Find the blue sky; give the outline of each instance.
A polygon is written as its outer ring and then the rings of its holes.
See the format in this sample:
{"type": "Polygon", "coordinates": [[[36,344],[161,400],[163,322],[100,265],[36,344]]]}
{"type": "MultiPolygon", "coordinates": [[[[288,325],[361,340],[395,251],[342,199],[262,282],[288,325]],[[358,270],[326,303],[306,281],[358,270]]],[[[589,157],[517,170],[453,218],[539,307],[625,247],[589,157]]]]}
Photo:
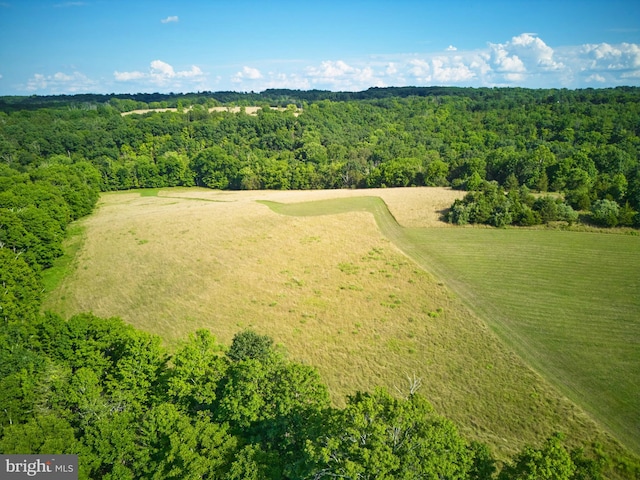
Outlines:
{"type": "Polygon", "coordinates": [[[546,0],[425,1],[405,0],[336,1],[240,0],[164,0],[0,0],[0,95],[220,91],[261,91],[267,88],[319,89],[355,91],[375,86],[438,85],[473,86],[517,86],[535,88],[574,88],[640,85],[640,1],[546,0]]]}

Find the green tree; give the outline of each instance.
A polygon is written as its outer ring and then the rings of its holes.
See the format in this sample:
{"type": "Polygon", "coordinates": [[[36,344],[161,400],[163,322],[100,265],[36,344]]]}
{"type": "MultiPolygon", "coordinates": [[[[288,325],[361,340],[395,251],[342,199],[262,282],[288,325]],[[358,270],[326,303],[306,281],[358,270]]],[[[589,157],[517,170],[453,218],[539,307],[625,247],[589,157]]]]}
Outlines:
{"type": "Polygon", "coordinates": [[[190,411],[194,411],[206,408],[211,408],[217,397],[216,391],[218,387],[218,383],[225,375],[228,363],[222,353],[222,348],[208,330],[198,330],[176,353],[172,358],[173,367],[169,373],[167,383],[167,393],[179,404],[185,405],[190,411]]]}
{"type": "Polygon", "coordinates": [[[416,158],[399,158],[382,163],[372,171],[368,178],[367,183],[369,187],[403,187],[423,184],[424,169],[420,160],[416,158]]]}
{"type": "Polygon", "coordinates": [[[548,439],[541,448],[537,449],[529,446],[525,447],[517,456],[512,463],[505,465],[498,476],[498,480],[571,480],[576,470],[576,467],[572,460],[570,455],[562,443],[562,436],[557,433],[548,439]]]}
{"type": "Polygon", "coordinates": [[[226,153],[221,147],[210,147],[199,152],[191,162],[190,167],[195,174],[195,179],[196,185],[212,188],[223,189],[237,188],[240,165],[236,158],[226,153]]]}
{"type": "Polygon", "coordinates": [[[23,259],[19,252],[12,251],[7,248],[0,248],[0,283],[3,287],[0,291],[0,319],[5,325],[12,322],[28,322],[36,318],[39,311],[42,289],[39,276],[23,259]]]}
{"type": "Polygon", "coordinates": [[[448,185],[447,179],[449,172],[449,165],[439,158],[435,158],[427,164],[424,175],[424,184],[428,186],[444,186],[448,185]]]}
{"type": "Polygon", "coordinates": [[[35,416],[23,424],[15,424],[5,427],[0,438],[0,450],[5,454],[77,454],[81,449],[75,437],[74,429],[67,421],[54,414],[42,414],[35,416]]]}
{"type": "Polygon", "coordinates": [[[235,456],[235,458],[226,475],[224,480],[279,480],[283,478],[282,469],[277,466],[282,463],[280,457],[274,452],[266,452],[258,445],[250,444],[241,449],[235,456]]]}
{"type": "Polygon", "coordinates": [[[212,422],[208,416],[202,412],[193,417],[188,416],[169,403],[163,403],[150,410],[145,417],[141,425],[142,437],[140,441],[149,447],[146,452],[149,457],[140,459],[138,470],[140,476],[155,479],[181,479],[221,478],[228,469],[233,459],[237,446],[237,439],[230,434],[226,425],[212,422]]]}
{"type": "Polygon", "coordinates": [[[82,441],[85,447],[83,454],[79,457],[81,468],[86,469],[90,478],[113,479],[130,479],[139,478],[139,464],[147,459],[149,455],[148,446],[143,446],[139,434],[140,426],[135,415],[130,412],[120,412],[116,411],[94,422],[85,429],[82,441]]]}
{"type": "Polygon", "coordinates": [[[266,335],[261,335],[252,330],[246,330],[236,334],[233,339],[231,346],[227,353],[227,357],[233,361],[240,361],[249,359],[266,360],[272,353],[273,339],[266,335]]]}
{"type": "Polygon", "coordinates": [[[591,220],[600,225],[608,227],[615,227],[618,223],[619,206],[615,201],[604,199],[602,200],[597,200],[593,205],[591,211],[591,220]]]}
{"type": "Polygon", "coordinates": [[[394,398],[385,391],[378,388],[373,394],[359,392],[349,398],[347,405],[343,410],[334,412],[327,428],[327,433],[307,445],[307,456],[313,464],[312,470],[317,478],[323,477],[395,479],[400,478],[436,478],[467,479],[473,463],[473,455],[468,445],[458,434],[452,423],[434,414],[432,408],[421,396],[414,394],[403,400],[394,398]]]}
{"type": "Polygon", "coordinates": [[[534,206],[535,211],[537,211],[541,218],[542,222],[547,223],[558,220],[559,215],[558,208],[558,204],[554,198],[550,196],[543,196],[536,199],[534,206]]]}

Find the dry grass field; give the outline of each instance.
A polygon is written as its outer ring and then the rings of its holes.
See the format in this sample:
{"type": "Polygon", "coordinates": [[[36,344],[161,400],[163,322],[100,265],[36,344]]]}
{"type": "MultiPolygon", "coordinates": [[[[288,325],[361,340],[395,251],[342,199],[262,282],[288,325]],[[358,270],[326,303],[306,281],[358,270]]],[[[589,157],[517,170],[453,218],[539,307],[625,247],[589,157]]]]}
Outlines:
{"type": "Polygon", "coordinates": [[[295,360],[316,366],[339,406],[347,395],[359,389],[370,390],[379,385],[406,391],[407,376],[422,378],[422,393],[433,403],[437,411],[453,419],[467,436],[489,443],[499,457],[512,454],[526,443],[537,443],[554,431],[565,431],[570,442],[597,440],[614,450],[615,444],[587,415],[524,364],[446,285],[419,267],[382,234],[370,212],[358,211],[331,215],[304,217],[280,215],[256,200],[291,203],[342,197],[380,196],[400,225],[412,227],[448,227],[437,220],[440,212],[462,193],[433,187],[400,189],[272,192],[226,192],[198,189],[172,189],[150,192],[104,193],[95,214],[81,221],[85,236],[70,272],[47,297],[45,308],[67,316],[87,310],[104,317],[117,316],[144,330],[160,335],[171,349],[195,329],[208,328],[222,343],[229,344],[234,334],[247,327],[272,336],[295,360]]]}
{"type": "MultiPolygon", "coordinates": [[[[210,112],[220,112],[239,113],[244,109],[245,113],[249,115],[257,115],[258,111],[263,107],[253,106],[240,107],[238,106],[231,107],[223,106],[218,107],[212,107],[207,110],[210,112]]],[[[141,115],[155,112],[159,113],[170,112],[178,112],[178,108],[169,107],[167,108],[145,109],[138,109],[121,113],[121,116],[125,116],[135,114],[141,115]]],[[[283,107],[269,107],[273,110],[284,111],[287,109],[283,107]]],[[[299,111],[297,109],[294,113],[295,116],[299,115],[299,111]]],[[[189,107],[185,110],[189,110],[193,107],[189,107]]]]}

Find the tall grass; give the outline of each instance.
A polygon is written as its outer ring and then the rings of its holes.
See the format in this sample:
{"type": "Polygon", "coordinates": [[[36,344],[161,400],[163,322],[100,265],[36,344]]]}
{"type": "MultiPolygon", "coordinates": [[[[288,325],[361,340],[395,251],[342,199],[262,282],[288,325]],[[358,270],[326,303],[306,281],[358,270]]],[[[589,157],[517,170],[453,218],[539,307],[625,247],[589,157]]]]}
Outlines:
{"type": "MultiPolygon", "coordinates": [[[[439,412],[453,419],[469,437],[488,442],[500,457],[512,454],[526,443],[537,443],[554,431],[564,431],[575,444],[598,440],[615,450],[615,444],[578,408],[531,369],[476,316],[476,310],[539,371],[557,381],[532,360],[546,353],[533,349],[524,351],[499,328],[503,318],[484,306],[496,304],[496,311],[511,319],[509,295],[501,299],[482,269],[482,248],[471,245],[474,238],[489,252],[511,251],[513,264],[520,264],[550,232],[534,232],[520,238],[510,231],[444,228],[410,229],[400,228],[378,195],[390,200],[395,218],[433,222],[434,212],[424,216],[421,211],[439,209],[452,193],[436,189],[316,192],[224,192],[179,189],[144,197],[135,192],[103,194],[97,213],[81,222],[86,233],[72,270],[47,297],[44,307],[67,315],[86,310],[102,316],[119,316],[140,328],[159,334],[170,347],[197,328],[208,328],[223,342],[228,344],[235,333],[248,327],[270,335],[287,349],[292,358],[317,366],[337,405],[357,389],[369,390],[381,384],[396,392],[406,391],[407,377],[418,376],[423,380],[423,392],[439,412]],[[465,272],[465,267],[477,265],[478,274],[465,272]],[[301,202],[320,198],[329,199],[323,202],[301,202]],[[533,244],[522,250],[522,239],[533,244]],[[275,212],[254,200],[264,200],[275,212]],[[469,235],[468,247],[459,239],[469,235]],[[430,194],[438,200],[428,204],[430,194]]],[[[543,297],[529,297],[530,309],[541,312],[543,297]]],[[[621,309],[629,313],[638,308],[623,301],[621,309]]],[[[514,289],[517,281],[506,277],[505,286],[514,289]]],[[[551,241],[547,255],[554,255],[555,242],[551,241]]],[[[634,350],[630,345],[629,361],[634,365],[634,350]]],[[[636,260],[628,257],[629,271],[636,260]]]]}

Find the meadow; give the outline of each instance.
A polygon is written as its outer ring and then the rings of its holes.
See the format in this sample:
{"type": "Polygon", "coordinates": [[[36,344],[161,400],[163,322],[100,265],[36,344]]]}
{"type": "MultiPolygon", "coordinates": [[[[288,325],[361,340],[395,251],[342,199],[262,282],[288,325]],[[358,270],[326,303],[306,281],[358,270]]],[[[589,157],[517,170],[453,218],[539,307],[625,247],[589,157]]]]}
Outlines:
{"type": "Polygon", "coordinates": [[[439,213],[462,193],[445,189],[417,188],[291,192],[226,192],[197,189],[177,189],[103,194],[96,213],[80,222],[73,261],[51,272],[60,278],[45,300],[45,308],[67,315],[87,310],[104,317],[118,316],[140,328],[158,334],[172,347],[198,328],[209,328],[221,342],[228,344],[235,333],[248,327],[270,335],[295,359],[317,367],[339,406],[350,392],[382,385],[393,391],[407,389],[408,378],[421,378],[422,392],[439,412],[454,420],[467,436],[489,443],[498,456],[505,456],[558,430],[567,433],[569,442],[599,441],[612,450],[618,447],[607,431],[638,453],[638,397],[639,333],[640,237],[621,235],[541,230],[453,228],[439,222],[439,213]]]}

